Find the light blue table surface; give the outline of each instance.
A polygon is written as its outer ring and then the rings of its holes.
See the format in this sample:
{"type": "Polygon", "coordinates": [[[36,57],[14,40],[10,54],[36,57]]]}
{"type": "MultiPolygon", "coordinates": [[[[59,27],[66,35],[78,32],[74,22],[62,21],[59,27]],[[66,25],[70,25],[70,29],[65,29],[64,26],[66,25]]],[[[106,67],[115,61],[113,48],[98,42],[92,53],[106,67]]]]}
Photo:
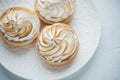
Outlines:
{"type": "MultiPolygon", "coordinates": [[[[61,80],[120,80],[120,0],[93,0],[94,3],[101,19],[102,27],[102,34],[100,43],[94,55],[90,61],[89,60],[88,64],[79,71],[75,73],[75,74],[64,79],[61,80]]],[[[23,80],[15,76],[10,73],[1,65],[0,66],[0,80],[23,80]]]]}

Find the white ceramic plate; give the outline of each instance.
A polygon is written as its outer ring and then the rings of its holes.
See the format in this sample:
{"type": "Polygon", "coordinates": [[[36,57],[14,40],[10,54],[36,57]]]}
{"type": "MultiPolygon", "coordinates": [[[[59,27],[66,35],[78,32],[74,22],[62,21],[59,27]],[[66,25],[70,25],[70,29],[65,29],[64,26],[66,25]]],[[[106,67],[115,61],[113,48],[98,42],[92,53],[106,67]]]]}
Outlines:
{"type": "MultiPolygon", "coordinates": [[[[100,38],[101,31],[100,22],[98,18],[97,13],[93,4],[91,1],[92,0],[76,0],[76,11],[72,20],[70,23],[70,24],[77,34],[79,38],[80,42],[80,47],[79,52],[75,60],[70,64],[65,66],[59,67],[52,67],[45,64],[41,61],[35,49],[35,43],[32,45],[26,48],[22,49],[17,49],[9,46],[3,42],[1,38],[0,39],[0,63],[7,69],[11,72],[17,75],[26,79],[35,80],[51,80],[60,79],[68,76],[81,69],[90,59],[93,55],[98,45],[100,38]]],[[[0,0],[0,16],[4,11],[4,10],[10,7],[17,6],[23,6],[32,9],[34,9],[34,0],[0,0]]]]}

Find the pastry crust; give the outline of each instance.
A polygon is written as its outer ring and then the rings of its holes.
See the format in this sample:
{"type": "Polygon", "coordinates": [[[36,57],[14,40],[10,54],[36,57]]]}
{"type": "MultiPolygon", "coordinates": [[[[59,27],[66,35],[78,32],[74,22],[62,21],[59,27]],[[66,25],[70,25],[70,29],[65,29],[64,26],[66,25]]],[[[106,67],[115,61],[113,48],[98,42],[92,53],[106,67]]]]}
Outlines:
{"type": "MultiPolygon", "coordinates": [[[[55,8],[53,9],[56,9],[58,13],[60,13],[58,9],[57,9],[59,5],[61,7],[61,11],[62,9],[64,13],[61,14],[63,15],[54,15],[55,12],[53,10],[49,10],[49,8],[47,8],[43,5],[45,4],[41,5],[45,7],[43,8],[41,7],[39,2],[42,2],[42,0],[35,0],[35,6],[34,4],[35,8],[35,11],[37,15],[38,15],[41,20],[48,24],[59,23],[57,22],[66,23],[70,22],[70,21],[72,18],[74,13],[75,7],[75,1],[73,0],[66,0],[68,2],[65,2],[65,0],[61,0],[62,1],[58,0],[61,1],[57,3],[53,2],[49,2],[50,6],[48,7],[52,7],[51,6],[55,8]],[[64,3],[64,8],[62,8],[62,7],[64,3]],[[46,15],[44,15],[40,14],[42,13],[46,15]]],[[[44,1],[44,3],[46,2],[48,1],[44,1]]]]}
{"type": "Polygon", "coordinates": [[[6,10],[0,18],[0,35],[3,40],[8,44],[11,46],[20,48],[23,47],[24,47],[31,44],[36,38],[38,36],[40,27],[40,23],[39,19],[36,14],[32,11],[28,9],[21,7],[12,7],[14,8],[10,8],[6,10]]]}
{"type": "MultiPolygon", "coordinates": [[[[38,11],[36,11],[36,13],[42,21],[48,24],[53,24],[54,22],[46,20],[45,18],[40,15],[38,11]]],[[[71,20],[73,16],[74,15],[70,16],[69,17],[62,21],[59,22],[63,23],[69,23],[71,20]]]]}
{"type": "Polygon", "coordinates": [[[44,28],[39,35],[37,41],[36,47],[38,52],[39,52],[40,56],[42,59],[43,60],[48,64],[56,66],[62,66],[67,64],[73,61],[77,54],[79,49],[79,41],[77,36],[73,30],[69,27],[69,25],[61,23],[55,23],[55,24],[44,27],[44,28]]]}

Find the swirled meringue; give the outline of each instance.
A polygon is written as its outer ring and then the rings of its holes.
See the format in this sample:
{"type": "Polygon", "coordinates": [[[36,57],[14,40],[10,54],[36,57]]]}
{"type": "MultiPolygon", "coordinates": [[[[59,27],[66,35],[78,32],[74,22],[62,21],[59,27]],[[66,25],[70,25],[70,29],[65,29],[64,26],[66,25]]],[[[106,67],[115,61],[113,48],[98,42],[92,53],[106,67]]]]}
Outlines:
{"type": "Polygon", "coordinates": [[[20,7],[12,7],[14,8],[10,8],[6,10],[3,14],[0,19],[0,33],[2,37],[7,43],[17,47],[19,47],[27,45],[33,41],[37,36],[39,32],[40,24],[39,18],[37,16],[34,12],[28,9],[20,7]]]}
{"type": "Polygon", "coordinates": [[[79,41],[77,36],[73,30],[66,24],[61,23],[57,23],[49,26],[47,26],[43,29],[38,37],[37,45],[37,49],[40,54],[41,58],[46,62],[53,65],[63,65],[68,63],[72,61],[77,53],[78,51],[79,45],[79,41]]]}
{"type": "Polygon", "coordinates": [[[36,12],[41,19],[45,22],[49,24],[55,23],[58,22],[68,22],[72,15],[73,15],[75,8],[75,0],[36,0],[35,5],[36,12]]]}

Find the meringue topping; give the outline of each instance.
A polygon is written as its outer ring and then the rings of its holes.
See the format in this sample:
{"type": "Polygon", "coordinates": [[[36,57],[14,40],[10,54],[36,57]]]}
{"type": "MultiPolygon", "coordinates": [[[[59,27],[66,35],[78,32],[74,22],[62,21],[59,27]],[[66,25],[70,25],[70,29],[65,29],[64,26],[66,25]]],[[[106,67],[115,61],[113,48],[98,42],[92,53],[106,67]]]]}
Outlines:
{"type": "Polygon", "coordinates": [[[5,11],[5,13],[3,15],[0,19],[0,30],[6,39],[14,41],[24,41],[32,39],[35,35],[39,33],[39,31],[40,23],[38,18],[35,14],[35,13],[27,9],[21,8],[15,7],[17,8],[11,8],[5,11]]]}
{"type": "Polygon", "coordinates": [[[36,10],[38,13],[40,15],[46,19],[46,20],[54,22],[59,22],[64,20],[70,16],[74,13],[75,3],[75,1],[73,0],[36,0],[36,5],[35,3],[36,9],[36,10]]]}
{"type": "Polygon", "coordinates": [[[77,53],[74,52],[78,49],[78,46],[79,42],[77,37],[73,30],[68,26],[65,23],[64,25],[60,23],[58,23],[48,26],[46,26],[42,31],[39,37],[38,36],[38,40],[37,47],[39,52],[42,57],[46,60],[53,63],[59,63],[63,62],[69,58],[73,55],[77,53]]]}

